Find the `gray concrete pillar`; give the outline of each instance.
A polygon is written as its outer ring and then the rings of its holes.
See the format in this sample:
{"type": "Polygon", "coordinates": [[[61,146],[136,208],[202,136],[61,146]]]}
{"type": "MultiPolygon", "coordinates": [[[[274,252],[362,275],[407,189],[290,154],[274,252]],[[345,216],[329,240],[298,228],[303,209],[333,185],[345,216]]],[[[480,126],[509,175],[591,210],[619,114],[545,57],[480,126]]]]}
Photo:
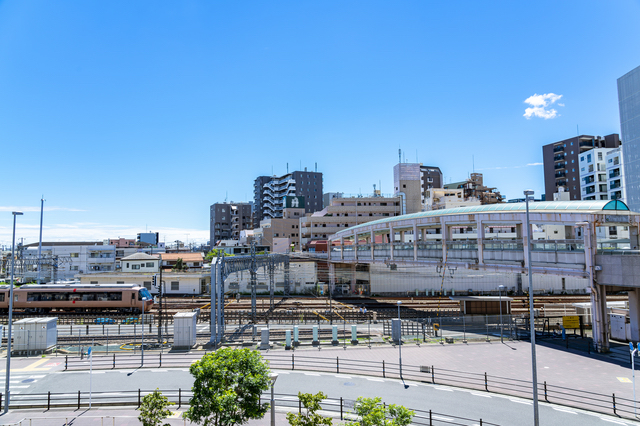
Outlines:
{"type": "Polygon", "coordinates": [[[634,343],[640,341],[640,289],[633,290],[628,290],[628,296],[629,308],[631,339],[634,343]]]}
{"type": "Polygon", "coordinates": [[[414,219],[413,226],[413,255],[414,261],[417,261],[417,252],[418,234],[417,225],[414,219]]]}
{"type": "Polygon", "coordinates": [[[442,250],[442,256],[443,262],[446,262],[447,254],[447,242],[449,238],[449,230],[447,225],[443,217],[441,217],[440,222],[441,226],[442,250]]]}
{"type": "Polygon", "coordinates": [[[395,235],[393,227],[390,224],[389,229],[389,234],[390,254],[390,259],[393,260],[394,260],[394,251],[395,235]]]}
{"type": "Polygon", "coordinates": [[[375,237],[375,233],[373,229],[373,227],[371,227],[370,232],[371,245],[370,246],[371,254],[370,252],[371,260],[374,260],[374,255],[375,237]]]}
{"type": "Polygon", "coordinates": [[[351,274],[350,293],[351,295],[355,294],[356,288],[357,279],[356,277],[357,271],[357,267],[356,269],[357,264],[352,264],[351,267],[351,274]]]}
{"type": "Polygon", "coordinates": [[[476,224],[477,234],[477,246],[478,244],[477,253],[477,258],[480,265],[484,264],[483,251],[483,243],[485,234],[484,231],[484,226],[479,216],[476,224]]]}

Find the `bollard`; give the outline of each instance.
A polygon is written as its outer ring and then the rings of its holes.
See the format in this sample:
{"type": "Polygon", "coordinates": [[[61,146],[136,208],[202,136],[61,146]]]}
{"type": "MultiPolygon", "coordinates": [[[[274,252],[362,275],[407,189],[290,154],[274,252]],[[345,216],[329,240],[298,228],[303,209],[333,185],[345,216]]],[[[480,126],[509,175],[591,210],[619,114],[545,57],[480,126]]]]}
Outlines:
{"type": "Polygon", "coordinates": [[[52,392],[48,391],[47,404],[47,410],[50,410],[51,397],[51,393],[52,392]]]}
{"type": "Polygon", "coordinates": [[[141,391],[142,390],[138,389],[138,408],[140,408],[141,404],[141,391]]]}
{"type": "Polygon", "coordinates": [[[319,345],[318,336],[318,326],[314,324],[312,333],[313,337],[312,345],[316,346],[319,345]]]}
{"type": "Polygon", "coordinates": [[[488,393],[488,387],[487,374],[485,371],[484,376],[485,385],[485,389],[488,393]]]}
{"type": "MultiPolygon", "coordinates": [[[[160,353],[159,356],[159,369],[162,365],[162,353],[160,353]]],[[[206,357],[206,354],[205,355],[206,357]]]]}
{"type": "Polygon", "coordinates": [[[113,369],[115,369],[116,365],[116,355],[114,352],[113,357],[113,369]]]}
{"type": "Polygon", "coordinates": [[[336,373],[339,374],[339,357],[336,357],[336,373]]]}
{"type": "Polygon", "coordinates": [[[77,401],[78,400],[77,404],[78,406],[78,410],[80,409],[81,403],[81,393],[82,392],[78,391],[78,397],[77,401]]]}
{"type": "Polygon", "coordinates": [[[432,379],[432,383],[435,384],[434,368],[432,364],[431,369],[432,379]]]}
{"type": "Polygon", "coordinates": [[[68,355],[65,355],[65,371],[67,370],[68,366],[68,355]]]}
{"type": "Polygon", "coordinates": [[[291,330],[286,330],[285,335],[286,341],[285,346],[285,350],[289,350],[292,348],[291,341],[291,330]]]}
{"type": "Polygon", "coordinates": [[[432,420],[432,410],[429,410],[429,425],[431,426],[433,425],[432,420]]]}
{"type": "Polygon", "coordinates": [[[340,419],[343,420],[343,399],[344,398],[340,397],[340,419]]]}
{"type": "Polygon", "coordinates": [[[357,345],[358,344],[357,335],[357,325],[351,325],[351,342],[353,345],[357,345]]]}
{"type": "Polygon", "coordinates": [[[547,388],[547,384],[545,380],[544,383],[544,396],[545,400],[548,404],[549,400],[548,402],[547,388]]]}
{"type": "Polygon", "coordinates": [[[613,406],[613,412],[616,416],[617,414],[616,405],[615,394],[614,392],[612,396],[613,406]]]}
{"type": "Polygon", "coordinates": [[[333,324],[332,329],[332,345],[337,345],[339,344],[337,336],[338,334],[337,326],[333,324]]]}
{"type": "Polygon", "coordinates": [[[382,364],[383,379],[384,378],[386,378],[385,366],[385,362],[383,359],[382,364]]]}
{"type": "Polygon", "coordinates": [[[179,393],[178,408],[182,407],[181,406],[181,388],[179,388],[179,393]]]}
{"type": "Polygon", "coordinates": [[[300,398],[299,399],[299,414],[301,414],[301,406],[302,406],[300,398]]]}
{"type": "Polygon", "coordinates": [[[295,354],[292,353],[291,366],[292,368],[290,369],[294,370],[295,368],[295,354]]]}
{"type": "Polygon", "coordinates": [[[86,328],[86,335],[89,335],[89,326],[87,323],[86,328]]]}
{"type": "Polygon", "coordinates": [[[294,339],[293,343],[294,347],[298,346],[299,344],[299,329],[297,325],[293,327],[293,339],[294,339]]]}

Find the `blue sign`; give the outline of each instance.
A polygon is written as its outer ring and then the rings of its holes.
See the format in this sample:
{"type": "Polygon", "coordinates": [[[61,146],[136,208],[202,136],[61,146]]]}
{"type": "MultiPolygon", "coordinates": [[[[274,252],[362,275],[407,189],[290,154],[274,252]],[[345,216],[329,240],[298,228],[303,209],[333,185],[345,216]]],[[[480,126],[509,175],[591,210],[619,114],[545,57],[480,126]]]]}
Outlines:
{"type": "MultiPolygon", "coordinates": [[[[633,342],[629,342],[630,351],[633,351],[634,350],[634,346],[633,342]]],[[[639,344],[640,346],[640,343],[639,344]]]]}

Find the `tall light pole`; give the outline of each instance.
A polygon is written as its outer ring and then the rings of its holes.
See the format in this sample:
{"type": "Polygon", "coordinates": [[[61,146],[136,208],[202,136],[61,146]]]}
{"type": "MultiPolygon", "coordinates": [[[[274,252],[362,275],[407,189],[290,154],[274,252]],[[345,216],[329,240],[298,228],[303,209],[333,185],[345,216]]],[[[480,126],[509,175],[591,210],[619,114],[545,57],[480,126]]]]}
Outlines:
{"type": "Polygon", "coordinates": [[[10,282],[9,305],[8,328],[7,347],[6,370],[5,397],[4,413],[7,414],[10,402],[10,392],[9,388],[10,382],[10,372],[11,350],[12,328],[13,291],[15,268],[15,239],[16,217],[18,215],[23,215],[23,212],[12,212],[13,216],[12,254],[11,256],[12,260],[12,265],[10,282]]]}
{"type": "Polygon", "coordinates": [[[534,195],[534,190],[525,190],[524,193],[525,197],[526,211],[527,243],[528,263],[529,297],[531,346],[532,364],[533,403],[534,413],[534,426],[539,426],[538,394],[537,383],[536,348],[535,350],[535,320],[534,303],[532,278],[531,247],[531,230],[529,212],[529,204],[530,196],[534,195]]]}
{"type": "Polygon", "coordinates": [[[401,301],[397,301],[398,311],[399,335],[399,346],[398,344],[399,352],[399,369],[400,377],[402,380],[402,360],[401,356],[402,336],[402,327],[400,313],[400,307],[402,302],[401,301]]]}
{"type": "Polygon", "coordinates": [[[500,314],[500,329],[501,343],[503,343],[503,325],[502,308],[501,297],[501,293],[504,288],[504,285],[500,285],[499,287],[498,285],[499,294],[500,314]]]}
{"type": "Polygon", "coordinates": [[[40,226],[39,238],[38,253],[38,267],[37,284],[41,284],[41,275],[42,261],[41,257],[42,245],[42,239],[43,217],[43,205],[45,200],[42,197],[41,201],[41,205],[40,226]]]}
{"type": "Polygon", "coordinates": [[[276,381],[278,377],[278,373],[273,373],[270,375],[271,383],[271,399],[270,403],[271,407],[271,426],[276,426],[275,419],[275,405],[274,390],[274,386],[276,381]]]}

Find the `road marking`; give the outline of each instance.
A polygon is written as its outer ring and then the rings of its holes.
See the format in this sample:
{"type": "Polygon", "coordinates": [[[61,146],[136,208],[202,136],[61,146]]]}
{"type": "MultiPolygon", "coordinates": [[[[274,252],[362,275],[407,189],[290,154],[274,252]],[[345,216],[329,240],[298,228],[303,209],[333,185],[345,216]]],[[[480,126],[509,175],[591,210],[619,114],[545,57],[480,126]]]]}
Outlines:
{"type": "Polygon", "coordinates": [[[163,373],[168,372],[168,370],[162,369],[163,370],[157,369],[159,370],[153,369],[155,370],[149,370],[149,371],[157,373],[159,372],[163,373]]]}
{"type": "Polygon", "coordinates": [[[607,422],[614,423],[627,426],[627,423],[621,422],[600,417],[600,419],[607,422]]]}
{"type": "Polygon", "coordinates": [[[320,374],[312,373],[304,373],[304,375],[311,376],[320,376],[320,374]]]}
{"type": "Polygon", "coordinates": [[[632,382],[629,378],[623,377],[617,377],[618,380],[623,383],[632,383],[632,382]]]}
{"type": "Polygon", "coordinates": [[[419,385],[415,384],[405,383],[405,386],[412,386],[416,387],[419,385]]]}
{"type": "Polygon", "coordinates": [[[572,414],[576,414],[577,416],[577,413],[569,410],[556,408],[555,407],[551,407],[555,410],[560,412],[572,414]]]}
{"type": "Polygon", "coordinates": [[[435,416],[435,415],[431,418],[438,420],[447,422],[451,422],[455,419],[446,417],[439,416],[435,416]]]}
{"type": "Polygon", "coordinates": [[[42,378],[46,376],[44,375],[33,375],[29,376],[29,378],[42,378]]]}
{"type": "Polygon", "coordinates": [[[523,404],[530,405],[532,405],[532,403],[527,401],[521,401],[512,399],[508,399],[512,402],[523,404]]]}
{"type": "Polygon", "coordinates": [[[383,379],[379,379],[367,378],[368,381],[380,382],[384,382],[384,380],[383,379]]]}
{"type": "Polygon", "coordinates": [[[474,392],[470,393],[475,396],[478,396],[487,398],[491,398],[491,396],[486,394],[476,393],[472,393],[474,392]]]}
{"type": "Polygon", "coordinates": [[[352,378],[352,376],[345,375],[339,374],[335,374],[334,376],[338,378],[352,378]]]}
{"type": "Polygon", "coordinates": [[[444,388],[436,387],[435,388],[435,389],[443,391],[453,392],[453,390],[444,388]]]}
{"type": "Polygon", "coordinates": [[[20,386],[10,385],[10,389],[17,388],[15,389],[20,388],[29,388],[30,386],[31,385],[24,386],[20,386]]]}

